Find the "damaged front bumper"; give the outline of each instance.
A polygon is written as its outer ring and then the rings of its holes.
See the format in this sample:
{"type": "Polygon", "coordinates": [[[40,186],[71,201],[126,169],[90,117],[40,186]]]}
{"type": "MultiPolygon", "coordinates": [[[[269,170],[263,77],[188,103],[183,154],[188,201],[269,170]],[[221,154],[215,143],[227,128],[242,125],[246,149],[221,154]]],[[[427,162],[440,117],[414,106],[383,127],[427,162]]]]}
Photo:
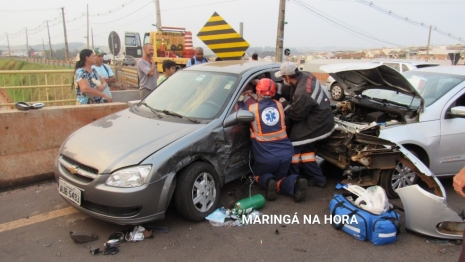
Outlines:
{"type": "Polygon", "coordinates": [[[411,231],[436,238],[449,239],[462,239],[463,231],[465,227],[465,223],[461,217],[454,211],[448,207],[446,200],[446,193],[441,183],[422,162],[406,149],[400,146],[400,149],[411,162],[406,161],[405,164],[412,168],[429,187],[433,189],[434,194],[423,189],[416,185],[400,188],[396,190],[403,204],[405,212],[405,228],[411,231]]]}

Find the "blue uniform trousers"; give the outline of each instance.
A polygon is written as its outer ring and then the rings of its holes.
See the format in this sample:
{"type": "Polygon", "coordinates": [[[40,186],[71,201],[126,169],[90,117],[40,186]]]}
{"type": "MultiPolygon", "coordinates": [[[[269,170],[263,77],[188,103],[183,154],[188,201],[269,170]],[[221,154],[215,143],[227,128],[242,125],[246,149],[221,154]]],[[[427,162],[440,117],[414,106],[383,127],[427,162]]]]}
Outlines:
{"type": "Polygon", "coordinates": [[[291,162],[291,158],[265,163],[255,162],[252,167],[253,173],[255,174],[256,180],[260,187],[265,188],[269,179],[275,179],[277,182],[277,192],[282,194],[289,195],[294,195],[294,186],[295,182],[300,176],[292,174],[294,175],[285,176],[288,172],[291,162]]]}
{"type": "Polygon", "coordinates": [[[321,169],[318,165],[316,161],[315,148],[315,143],[311,143],[303,145],[294,146],[294,155],[292,158],[292,163],[290,169],[289,174],[300,174],[304,178],[315,183],[320,184],[326,184],[326,178],[323,174],[321,169]]]}

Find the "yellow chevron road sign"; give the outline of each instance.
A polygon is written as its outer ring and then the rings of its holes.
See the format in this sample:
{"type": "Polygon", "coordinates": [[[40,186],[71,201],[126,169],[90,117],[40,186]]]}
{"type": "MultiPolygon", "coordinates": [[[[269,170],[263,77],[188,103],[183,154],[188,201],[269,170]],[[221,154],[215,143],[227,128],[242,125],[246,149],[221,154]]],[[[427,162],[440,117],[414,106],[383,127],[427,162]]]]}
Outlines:
{"type": "Polygon", "coordinates": [[[222,17],[215,12],[204,26],[196,36],[201,40],[219,57],[223,60],[240,60],[245,52],[248,48],[250,46],[248,42],[243,39],[241,35],[236,32],[222,17]]]}

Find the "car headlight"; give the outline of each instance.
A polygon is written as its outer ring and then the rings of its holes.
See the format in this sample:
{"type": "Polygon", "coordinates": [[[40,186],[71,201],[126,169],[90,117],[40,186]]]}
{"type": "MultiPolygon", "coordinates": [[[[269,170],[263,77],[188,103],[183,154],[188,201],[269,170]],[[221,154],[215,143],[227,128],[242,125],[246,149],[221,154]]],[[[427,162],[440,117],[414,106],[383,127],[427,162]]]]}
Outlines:
{"type": "Polygon", "coordinates": [[[109,176],[105,183],[106,185],[118,187],[135,187],[142,186],[145,182],[149,174],[151,169],[151,165],[144,165],[122,169],[115,172],[109,176]]]}

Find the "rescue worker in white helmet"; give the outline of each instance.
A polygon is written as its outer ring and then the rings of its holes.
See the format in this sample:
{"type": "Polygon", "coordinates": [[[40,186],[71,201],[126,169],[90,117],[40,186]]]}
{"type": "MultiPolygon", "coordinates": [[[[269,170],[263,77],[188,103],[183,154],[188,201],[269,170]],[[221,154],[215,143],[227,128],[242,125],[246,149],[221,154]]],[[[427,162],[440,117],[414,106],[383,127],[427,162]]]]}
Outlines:
{"type": "Polygon", "coordinates": [[[276,94],[276,87],[274,82],[268,78],[262,78],[258,83],[256,87],[257,97],[258,102],[248,106],[248,110],[254,114],[255,119],[251,124],[250,130],[252,142],[252,149],[255,160],[252,169],[255,176],[255,180],[260,186],[266,190],[266,198],[274,201],[277,197],[277,193],[294,196],[294,202],[299,202],[305,199],[306,193],[307,181],[296,174],[287,175],[294,152],[291,142],[287,137],[284,119],[284,112],[281,104],[271,98],[276,94]]]}

